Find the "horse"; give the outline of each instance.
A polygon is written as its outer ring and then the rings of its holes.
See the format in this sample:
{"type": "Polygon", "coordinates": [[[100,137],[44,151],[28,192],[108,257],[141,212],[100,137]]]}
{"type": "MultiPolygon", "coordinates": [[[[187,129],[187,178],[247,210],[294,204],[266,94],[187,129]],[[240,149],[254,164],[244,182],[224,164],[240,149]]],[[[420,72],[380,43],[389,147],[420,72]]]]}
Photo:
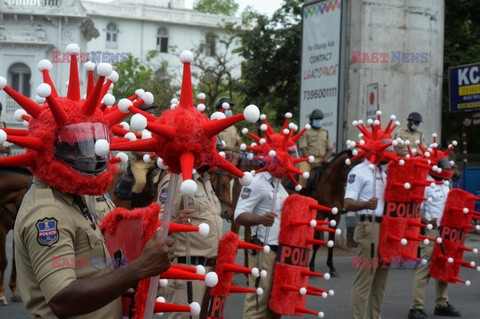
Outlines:
{"type": "MultiPolygon", "coordinates": [[[[16,216],[24,195],[28,189],[33,177],[31,172],[27,169],[19,167],[14,167],[4,166],[0,168],[0,305],[4,306],[8,304],[7,298],[4,296],[5,290],[4,283],[5,273],[8,261],[6,250],[6,237],[9,231],[13,229],[16,216]]],[[[14,248],[13,245],[12,260],[12,268],[10,276],[9,285],[11,292],[11,302],[22,302],[20,294],[16,288],[16,272],[14,248]]]]}
{"type": "MultiPolygon", "coordinates": [[[[317,211],[317,220],[323,220],[327,218],[330,221],[334,219],[337,225],[333,227],[335,230],[339,223],[343,211],[345,190],[348,173],[358,162],[349,165],[345,164],[345,160],[353,155],[350,150],[339,152],[329,163],[324,164],[311,173],[307,187],[301,194],[314,198],[320,204],[325,206],[338,208],[338,213],[334,215],[330,212],[322,211],[317,211]]],[[[329,247],[327,261],[326,263],[329,268],[329,272],[332,277],[337,277],[338,274],[333,264],[333,247],[329,247]]],[[[317,253],[319,246],[314,244],[309,265],[310,270],[314,271],[316,253],[317,253]]],[[[335,240],[335,232],[330,232],[328,238],[333,241],[335,240]]],[[[320,239],[321,232],[315,232],[315,239],[320,239]]]]}
{"type": "MultiPolygon", "coordinates": [[[[133,176],[128,170],[123,170],[119,169],[115,175],[107,191],[108,194],[116,207],[122,207],[127,209],[131,209],[131,189],[133,185],[133,176]],[[125,194],[122,196],[115,191],[119,188],[127,188],[121,190],[125,194]]],[[[158,191],[158,181],[162,180],[158,175],[158,169],[155,164],[147,173],[147,182],[145,187],[142,192],[142,205],[147,206],[154,200],[156,200],[158,191]]]]}

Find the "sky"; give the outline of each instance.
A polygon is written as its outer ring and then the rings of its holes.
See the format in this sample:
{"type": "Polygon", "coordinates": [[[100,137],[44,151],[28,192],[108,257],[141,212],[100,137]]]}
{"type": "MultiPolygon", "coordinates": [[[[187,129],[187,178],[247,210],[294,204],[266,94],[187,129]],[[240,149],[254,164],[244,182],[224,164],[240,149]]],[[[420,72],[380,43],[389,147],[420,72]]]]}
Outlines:
{"type": "MultiPolygon", "coordinates": [[[[238,13],[241,13],[247,5],[251,6],[257,11],[263,14],[270,16],[280,7],[284,0],[235,0],[239,5],[238,13]]],[[[192,8],[194,0],[185,0],[186,5],[188,8],[192,8]]]]}

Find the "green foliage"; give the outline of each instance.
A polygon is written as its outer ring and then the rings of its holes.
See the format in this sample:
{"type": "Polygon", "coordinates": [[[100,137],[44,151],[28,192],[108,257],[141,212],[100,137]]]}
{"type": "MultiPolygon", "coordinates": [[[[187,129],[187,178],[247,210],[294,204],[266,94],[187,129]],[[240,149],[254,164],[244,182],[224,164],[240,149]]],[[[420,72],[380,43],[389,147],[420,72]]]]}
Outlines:
{"type": "Polygon", "coordinates": [[[173,75],[169,70],[167,61],[158,61],[158,52],[154,50],[148,52],[144,63],[142,63],[139,58],[129,54],[127,61],[113,64],[114,68],[119,74],[119,81],[114,85],[113,94],[117,99],[126,98],[134,94],[136,89],[141,88],[152,93],[155,99],[154,104],[158,106],[154,113],[158,114],[165,109],[169,108],[171,99],[179,88],[172,85],[173,75]]]}
{"type": "MultiPolygon", "coordinates": [[[[443,145],[454,139],[462,142],[462,112],[452,113],[449,112],[449,97],[448,68],[460,65],[480,62],[480,29],[475,25],[480,18],[480,8],[477,1],[471,0],[445,0],[445,29],[444,52],[444,71],[443,94],[442,119],[442,131],[443,145]]],[[[479,153],[480,147],[480,139],[477,138],[480,133],[480,127],[473,127],[468,129],[468,139],[467,143],[469,153],[479,153]]],[[[462,152],[459,146],[457,147],[456,153],[462,152]]]]}
{"type": "Polygon", "coordinates": [[[242,80],[239,88],[246,97],[245,104],[253,103],[260,107],[262,113],[268,114],[271,124],[277,127],[283,123],[285,112],[293,112],[294,118],[298,118],[299,110],[298,106],[299,98],[298,94],[300,86],[300,64],[302,0],[285,0],[281,8],[272,16],[271,20],[266,16],[249,12],[245,14],[245,22],[251,21],[251,27],[242,32],[240,53],[245,59],[242,65],[242,80]]]}
{"type": "Polygon", "coordinates": [[[228,16],[234,16],[239,8],[239,4],[234,0],[198,0],[194,2],[193,9],[198,12],[214,14],[222,14],[228,16]]]}

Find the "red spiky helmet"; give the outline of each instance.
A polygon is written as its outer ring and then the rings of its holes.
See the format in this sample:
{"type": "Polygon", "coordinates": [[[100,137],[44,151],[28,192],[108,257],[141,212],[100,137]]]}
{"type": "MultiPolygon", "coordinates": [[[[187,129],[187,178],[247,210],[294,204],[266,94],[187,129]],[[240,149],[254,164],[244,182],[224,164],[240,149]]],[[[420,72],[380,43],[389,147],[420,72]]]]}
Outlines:
{"type": "MultiPolygon", "coordinates": [[[[183,51],[179,57],[184,66],[180,100],[177,104],[172,102],[172,109],[166,111],[158,118],[140,110],[136,107],[129,106],[127,100],[125,106],[119,104],[119,109],[125,109],[133,113],[140,113],[133,116],[131,121],[132,127],[136,130],[147,129],[152,132],[152,137],[138,141],[115,143],[111,145],[111,150],[123,150],[147,152],[154,152],[158,157],[157,161],[158,165],[172,173],[182,174],[183,181],[180,189],[184,195],[193,195],[196,191],[196,183],[191,179],[193,168],[198,168],[204,165],[216,166],[240,178],[241,185],[248,185],[252,179],[251,173],[241,171],[216,152],[216,135],[230,126],[235,124],[244,119],[252,123],[258,120],[260,113],[256,105],[250,105],[246,107],[243,113],[226,118],[225,113],[215,112],[210,119],[194,107],[191,76],[191,64],[193,60],[193,53],[189,51],[183,51]]],[[[121,116],[120,110],[113,111],[121,116]]]]}
{"type": "Polygon", "coordinates": [[[457,141],[452,142],[445,151],[438,150],[437,134],[432,134],[433,142],[427,150],[419,143],[417,143],[423,154],[422,155],[430,161],[431,168],[428,173],[433,177],[445,180],[451,179],[453,173],[452,169],[453,163],[449,161],[448,153],[457,145],[457,141]]]}
{"type": "Polygon", "coordinates": [[[260,117],[264,123],[259,128],[266,133],[264,139],[250,132],[245,127],[242,131],[242,134],[247,135],[253,140],[261,145],[253,143],[251,146],[241,145],[241,150],[250,150],[257,153],[257,156],[250,155],[251,160],[254,156],[266,165],[255,172],[257,173],[267,171],[276,178],[288,177],[294,184],[297,191],[301,191],[301,185],[299,185],[293,174],[299,174],[308,179],[310,173],[301,171],[294,165],[305,161],[314,162],[313,156],[306,158],[294,158],[288,153],[289,148],[295,145],[298,140],[307,130],[311,128],[308,123],[298,134],[293,135],[299,128],[293,123],[289,123],[292,113],[286,113],[284,122],[281,133],[275,133],[263,113],[260,117]]]}
{"type": "Polygon", "coordinates": [[[43,75],[44,83],[39,85],[37,89],[40,105],[16,91],[7,85],[5,78],[0,77],[0,87],[26,111],[18,110],[15,114],[16,119],[28,122],[28,130],[5,129],[0,131],[0,142],[8,141],[27,148],[26,154],[0,159],[0,165],[28,166],[35,176],[63,192],[82,195],[97,195],[105,193],[112,180],[117,168],[114,163],[118,163],[119,159],[110,159],[109,142],[112,138],[112,128],[116,123],[113,118],[105,115],[102,110],[106,103],[112,105],[111,101],[101,101],[113,82],[117,82],[118,76],[110,64],[100,63],[97,68],[98,78],[97,82],[93,86],[93,74],[94,66],[91,62],[86,65],[88,76],[87,94],[85,99],[80,98],[80,87],[78,73],[78,56],[81,50],[77,44],[69,44],[66,48],[66,52],[71,56],[68,92],[66,97],[59,96],[48,73],[52,68],[51,62],[47,60],[40,61],[38,67],[43,75]],[[73,160],[89,156],[95,160],[95,174],[87,174],[71,163],[73,160]],[[104,165],[99,170],[97,165],[104,165]]]}

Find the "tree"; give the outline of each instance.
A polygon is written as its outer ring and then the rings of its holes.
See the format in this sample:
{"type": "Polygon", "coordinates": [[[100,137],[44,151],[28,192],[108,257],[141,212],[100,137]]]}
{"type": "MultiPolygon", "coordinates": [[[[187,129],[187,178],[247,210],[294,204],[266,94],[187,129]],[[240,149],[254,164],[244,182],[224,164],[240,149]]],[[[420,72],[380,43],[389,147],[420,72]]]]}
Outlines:
{"type": "MultiPolygon", "coordinates": [[[[462,122],[462,112],[452,113],[449,112],[449,80],[448,68],[454,66],[479,62],[480,50],[480,29],[475,25],[480,18],[480,8],[477,1],[471,0],[445,0],[445,7],[444,71],[443,84],[442,130],[442,144],[445,145],[449,141],[455,139],[461,142],[462,122]]],[[[480,133],[480,127],[473,127],[468,129],[468,139],[467,143],[470,154],[473,150],[476,154],[480,148],[480,141],[477,137],[480,133]]],[[[460,147],[457,147],[456,152],[461,152],[460,147]]]]}
{"type": "Polygon", "coordinates": [[[172,84],[174,75],[169,71],[169,67],[167,61],[157,61],[158,52],[152,49],[147,55],[145,62],[141,63],[140,59],[129,54],[127,61],[112,64],[119,74],[119,81],[114,85],[113,94],[116,98],[123,98],[133,95],[137,89],[141,88],[152,93],[155,99],[154,104],[159,106],[154,113],[159,114],[164,110],[170,108],[170,100],[176,93],[179,87],[172,84]]]}
{"type": "Polygon", "coordinates": [[[198,12],[214,14],[222,14],[228,16],[234,16],[239,8],[239,4],[234,0],[198,0],[194,2],[193,9],[198,12]]]}
{"type": "Polygon", "coordinates": [[[300,81],[301,22],[303,0],[286,0],[281,8],[276,11],[270,21],[267,16],[250,12],[243,15],[244,22],[251,21],[251,27],[241,33],[241,47],[239,51],[245,60],[242,64],[242,79],[240,88],[250,103],[256,103],[277,127],[284,121],[284,113],[291,112],[298,118],[299,107],[298,109],[300,81]]]}

